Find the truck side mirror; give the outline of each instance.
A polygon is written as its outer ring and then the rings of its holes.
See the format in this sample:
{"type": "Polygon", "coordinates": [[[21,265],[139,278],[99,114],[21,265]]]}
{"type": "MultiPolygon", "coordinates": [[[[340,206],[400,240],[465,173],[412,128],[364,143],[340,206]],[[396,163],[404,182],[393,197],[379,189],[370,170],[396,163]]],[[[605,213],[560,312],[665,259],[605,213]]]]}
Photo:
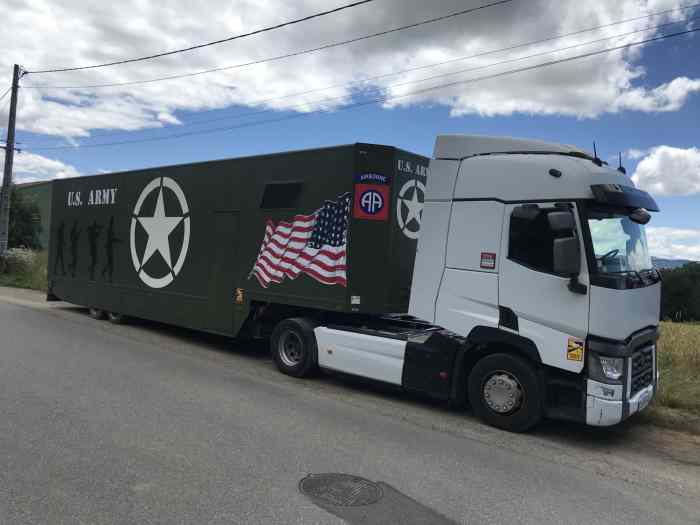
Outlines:
{"type": "Polygon", "coordinates": [[[570,278],[570,282],[568,287],[571,292],[585,295],[588,288],[577,279],[581,271],[581,256],[579,240],[575,234],[576,224],[574,213],[570,210],[549,212],[548,217],[549,227],[556,237],[553,242],[553,270],[556,275],[570,278]]]}
{"type": "Polygon", "coordinates": [[[579,240],[574,236],[569,237],[554,239],[553,250],[553,268],[555,274],[565,277],[574,277],[578,276],[581,270],[580,247],[579,240]]]}

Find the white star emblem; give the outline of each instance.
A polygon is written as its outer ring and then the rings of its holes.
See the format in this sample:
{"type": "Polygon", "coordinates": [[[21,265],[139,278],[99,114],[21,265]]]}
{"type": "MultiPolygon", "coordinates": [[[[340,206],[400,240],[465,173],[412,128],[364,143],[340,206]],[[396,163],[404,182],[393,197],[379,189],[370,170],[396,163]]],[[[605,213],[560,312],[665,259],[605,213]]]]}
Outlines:
{"type": "Polygon", "coordinates": [[[418,191],[414,187],[413,195],[411,199],[401,199],[402,202],[406,207],[408,211],[405,221],[405,224],[408,225],[412,220],[416,220],[419,226],[421,222],[422,212],[424,205],[418,198],[418,191]]]}
{"type": "Polygon", "coordinates": [[[138,220],[145,230],[148,236],[146,248],[141,263],[142,268],[156,252],[160,253],[171,272],[173,268],[169,240],[169,237],[172,232],[183,219],[183,217],[166,217],[163,196],[163,188],[161,187],[159,192],[153,217],[138,217],[138,220]]]}
{"type": "Polygon", "coordinates": [[[187,201],[184,193],[176,181],[168,177],[160,177],[151,181],[143,190],[136,203],[132,217],[130,232],[130,249],[134,268],[142,282],[151,288],[163,288],[171,284],[181,271],[187,256],[190,238],[191,222],[187,201]],[[153,257],[157,252],[168,267],[167,274],[160,276],[152,276],[146,271],[145,266],[153,257]],[[164,200],[164,193],[166,189],[175,195],[181,211],[180,215],[172,216],[166,215],[164,200]],[[182,222],[183,228],[183,236],[182,243],[175,261],[171,252],[169,240],[172,233],[182,222]],[[142,216],[141,212],[144,202],[152,192],[158,192],[155,208],[152,216],[142,216]],[[136,240],[137,236],[137,230],[139,223],[147,235],[146,247],[141,257],[138,252],[136,240]]]}
{"type": "Polygon", "coordinates": [[[407,181],[398,193],[397,212],[398,225],[403,233],[410,239],[415,240],[419,237],[420,230],[424,205],[422,198],[424,198],[426,192],[425,185],[417,179],[407,181]],[[411,196],[409,197],[409,191],[411,196]]]}

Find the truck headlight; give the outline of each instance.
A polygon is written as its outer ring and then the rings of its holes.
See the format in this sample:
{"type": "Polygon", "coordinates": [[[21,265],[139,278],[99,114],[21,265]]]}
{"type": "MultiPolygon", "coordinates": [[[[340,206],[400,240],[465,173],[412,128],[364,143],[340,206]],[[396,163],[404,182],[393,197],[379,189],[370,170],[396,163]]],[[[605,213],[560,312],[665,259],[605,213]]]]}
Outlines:
{"type": "Polygon", "coordinates": [[[624,358],[601,356],[589,351],[589,358],[588,362],[589,366],[589,378],[600,381],[618,383],[622,377],[624,372],[624,358]]]}
{"type": "Polygon", "coordinates": [[[622,358],[605,357],[601,356],[599,357],[603,373],[608,379],[619,380],[623,374],[623,370],[624,362],[622,358]]]}

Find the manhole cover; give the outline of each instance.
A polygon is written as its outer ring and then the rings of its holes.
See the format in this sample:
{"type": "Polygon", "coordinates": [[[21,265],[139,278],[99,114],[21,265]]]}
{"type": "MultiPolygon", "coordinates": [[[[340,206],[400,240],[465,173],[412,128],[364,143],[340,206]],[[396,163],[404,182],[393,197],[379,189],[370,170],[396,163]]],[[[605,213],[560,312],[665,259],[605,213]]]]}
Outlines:
{"type": "Polygon", "coordinates": [[[302,493],[308,496],[336,506],[361,506],[373,504],[382,498],[383,492],[378,484],[360,477],[337,473],[335,474],[312,474],[301,480],[299,488],[302,493]]]}

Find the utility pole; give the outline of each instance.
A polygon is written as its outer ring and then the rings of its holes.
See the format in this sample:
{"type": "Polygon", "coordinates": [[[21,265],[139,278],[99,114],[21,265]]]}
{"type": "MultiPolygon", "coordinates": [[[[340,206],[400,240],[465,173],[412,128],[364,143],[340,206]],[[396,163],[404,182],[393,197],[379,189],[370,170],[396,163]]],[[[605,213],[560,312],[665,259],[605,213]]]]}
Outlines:
{"type": "Polygon", "coordinates": [[[15,128],[17,101],[19,80],[21,76],[21,67],[15,63],[13,71],[13,77],[11,91],[11,97],[7,133],[7,139],[5,147],[5,154],[4,171],[2,187],[0,191],[0,257],[7,249],[9,233],[9,224],[10,202],[12,185],[13,163],[15,148],[15,128]]]}

